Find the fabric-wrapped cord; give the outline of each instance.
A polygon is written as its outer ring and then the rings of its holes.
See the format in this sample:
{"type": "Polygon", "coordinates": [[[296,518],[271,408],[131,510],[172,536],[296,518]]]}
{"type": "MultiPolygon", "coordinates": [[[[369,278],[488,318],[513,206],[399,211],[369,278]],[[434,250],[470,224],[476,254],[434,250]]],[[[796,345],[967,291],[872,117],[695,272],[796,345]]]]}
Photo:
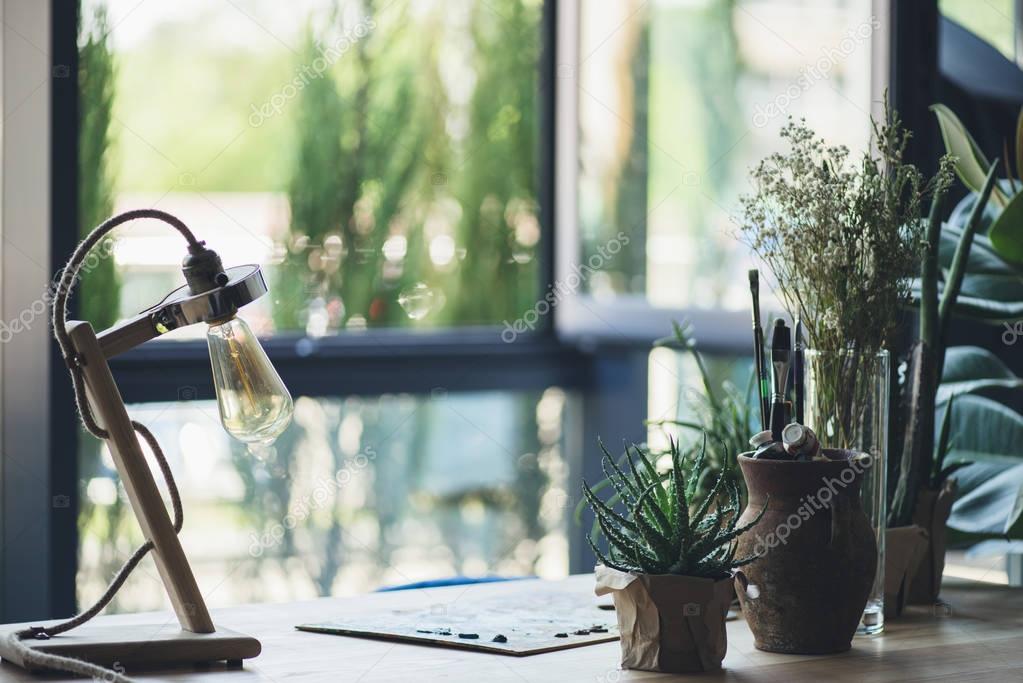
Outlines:
{"type": "MultiPolygon", "coordinates": [[[[143,209],[123,213],[109,219],[94,229],[79,245],[62,271],[53,302],[52,322],[54,334],[70,373],[79,415],[88,432],[99,439],[107,439],[109,435],[96,421],[88,401],[80,361],[75,352],[66,328],[68,300],[72,289],[79,279],[79,273],[90,251],[112,230],[122,224],[140,218],[151,218],[164,221],[179,231],[191,247],[200,245],[191,231],[180,219],[156,209],[143,209]]],[[[45,639],[71,630],[89,621],[107,606],[135,568],[154,547],[152,541],[147,541],[136,549],[116,574],[102,595],[92,606],[69,619],[49,626],[25,629],[8,635],[8,646],[18,651],[27,666],[63,671],[113,683],[131,683],[123,673],[78,659],[40,652],[22,643],[27,639],[45,639]]],[[[131,423],[136,432],[149,446],[154,455],[167,486],[171,502],[175,532],[180,532],[183,524],[183,510],[178,489],[164,453],[152,432],[134,419],[131,423]]]]}

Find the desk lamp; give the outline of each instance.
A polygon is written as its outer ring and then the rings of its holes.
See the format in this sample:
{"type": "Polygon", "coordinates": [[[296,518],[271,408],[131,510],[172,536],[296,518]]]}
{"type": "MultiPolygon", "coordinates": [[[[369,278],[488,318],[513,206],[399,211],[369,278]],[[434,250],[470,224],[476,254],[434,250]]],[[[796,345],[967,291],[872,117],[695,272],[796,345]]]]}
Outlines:
{"type": "Polygon", "coordinates": [[[294,409],[291,396],[247,325],[236,316],[238,309],[266,293],[268,288],[257,264],[224,269],[219,256],[199,241],[182,221],[162,211],[146,209],[127,212],[108,219],[85,238],[62,271],[53,306],[53,331],[71,375],[78,411],[88,432],[107,441],[126,493],[146,540],[123,566],[95,605],[63,623],[17,631],[0,640],[0,656],[28,669],[59,669],[110,681],[123,681],[125,670],[182,664],[201,664],[224,661],[230,666],[259,654],[262,645],[255,638],[215,628],[177,535],[183,524],[180,496],[165,457],[153,434],[143,425],[130,419],[107,360],[170,331],[205,322],[218,405],[224,427],[233,437],[251,444],[269,444],[288,426],[294,409]],[[126,321],[96,335],[89,322],[67,320],[68,297],[91,250],[115,227],[138,218],[159,219],[176,229],[188,243],[182,269],[186,284],[167,295],[161,302],[126,321]],[[87,627],[68,633],[91,619],[107,605],[141,559],[151,550],[181,629],[165,624],[123,627],[87,627]],[[138,436],[149,444],[166,482],[174,514],[172,522],[142,451],[138,436]]]}

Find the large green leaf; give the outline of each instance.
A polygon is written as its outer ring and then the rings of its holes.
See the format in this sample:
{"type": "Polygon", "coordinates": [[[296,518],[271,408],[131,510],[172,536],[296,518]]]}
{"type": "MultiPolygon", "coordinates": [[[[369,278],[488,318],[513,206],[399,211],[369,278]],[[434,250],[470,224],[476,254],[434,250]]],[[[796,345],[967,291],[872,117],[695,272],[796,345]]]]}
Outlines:
{"type": "MultiPolygon", "coordinates": [[[[957,298],[954,310],[956,315],[980,320],[989,324],[1015,323],[1023,318],[1023,300],[1018,299],[1010,300],[999,300],[982,297],[966,295],[961,292],[957,298]]],[[[970,291],[990,291],[991,282],[983,282],[973,283],[971,274],[967,273],[964,279],[964,288],[969,287],[970,291]]],[[[918,305],[920,296],[918,279],[913,281],[911,292],[911,305],[918,305]]]]}
{"type": "Polygon", "coordinates": [[[1023,387],[1023,379],[1018,378],[998,357],[985,349],[973,345],[947,348],[943,373],[937,395],[937,401],[940,406],[952,396],[962,394],[982,393],[992,389],[1013,389],[1023,387]]]}
{"type": "Polygon", "coordinates": [[[1023,538],[1023,521],[1020,516],[1023,509],[1023,458],[998,458],[983,454],[961,453],[973,463],[956,472],[961,493],[953,507],[947,526],[960,532],[982,536],[1023,538]]]}
{"type": "Polygon", "coordinates": [[[1010,304],[1023,302],[1023,278],[1013,274],[970,273],[965,276],[961,290],[961,295],[974,298],[983,298],[1010,304]]]}
{"type": "MultiPolygon", "coordinates": [[[[974,238],[961,291],[954,309],[957,315],[980,319],[990,323],[1014,322],[1023,318],[1023,266],[1012,264],[1000,257],[987,236],[978,234],[974,238]]],[[[957,207],[950,221],[943,226],[939,248],[939,262],[945,272],[950,267],[957,245],[962,234],[961,223],[956,221],[955,216],[964,212],[960,210],[972,199],[968,196],[957,207]]],[[[919,281],[914,281],[912,291],[914,303],[919,302],[919,281]]],[[[943,289],[943,283],[939,283],[939,290],[943,289]]]]}
{"type": "MultiPolygon", "coordinates": [[[[1023,264],[1012,264],[999,255],[988,236],[977,233],[974,238],[961,291],[954,309],[957,315],[979,319],[995,324],[1019,321],[1023,316],[1023,264]]],[[[962,235],[962,226],[976,201],[976,195],[969,195],[956,206],[948,222],[943,225],[939,246],[939,263],[945,273],[950,268],[957,246],[962,235]]],[[[999,214],[989,203],[984,215],[984,221],[991,224],[999,214]]],[[[912,287],[913,304],[919,303],[919,281],[915,280],[912,287]]],[[[939,283],[939,290],[943,289],[943,283],[939,283]]]]}
{"type": "MultiPolygon", "coordinates": [[[[960,228],[965,225],[979,197],[976,192],[971,192],[954,207],[945,226],[945,230],[949,226],[954,226],[960,228]]],[[[977,232],[978,235],[982,233],[986,235],[991,225],[1000,213],[1000,207],[989,201],[985,206],[977,232]]]]}
{"type": "Polygon", "coordinates": [[[962,316],[978,319],[992,324],[1010,323],[1023,319],[1023,301],[1005,302],[967,296],[960,294],[955,307],[955,313],[962,316]]]}
{"type": "Polygon", "coordinates": [[[947,463],[967,461],[972,463],[956,472],[960,493],[949,521],[949,527],[963,532],[997,536],[1009,533],[1023,538],[1023,522],[1020,517],[1023,501],[1023,416],[995,401],[979,396],[967,395],[957,398],[952,411],[950,429],[954,445],[947,458],[947,463]]]}
{"type": "Polygon", "coordinates": [[[998,254],[1007,260],[1023,264],[1023,191],[1013,197],[991,226],[988,233],[991,243],[998,254]]]}
{"type": "Polygon", "coordinates": [[[957,399],[952,413],[950,427],[955,449],[974,452],[1017,457],[1023,462],[1023,417],[1011,409],[989,398],[969,395],[957,399]]]}
{"type": "MultiPolygon", "coordinates": [[[[997,253],[987,235],[975,234],[966,268],[968,273],[981,273],[1003,275],[1015,275],[1023,279],[1023,269],[1008,262],[997,253]]],[[[955,250],[962,235],[962,225],[951,222],[944,224],[941,234],[939,246],[939,263],[944,270],[950,268],[954,257],[955,250]]]]}
{"type": "MultiPolygon", "coordinates": [[[[966,186],[975,192],[979,192],[983,186],[991,164],[960,120],[949,108],[941,104],[933,104],[930,109],[936,114],[947,153],[956,157],[956,172],[966,186]]],[[[1000,206],[1005,206],[1007,200],[996,185],[992,194],[992,200],[1000,206]]]]}

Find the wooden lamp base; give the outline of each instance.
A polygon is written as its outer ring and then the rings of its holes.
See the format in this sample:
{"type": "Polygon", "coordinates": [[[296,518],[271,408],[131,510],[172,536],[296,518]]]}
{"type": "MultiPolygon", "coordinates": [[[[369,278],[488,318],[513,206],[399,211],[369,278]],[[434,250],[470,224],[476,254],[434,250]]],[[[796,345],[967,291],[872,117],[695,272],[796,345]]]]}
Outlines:
{"type": "MultiPolygon", "coordinates": [[[[221,630],[211,633],[194,633],[182,630],[176,621],[159,625],[92,626],[88,624],[46,640],[23,640],[22,643],[40,652],[79,659],[124,672],[181,666],[204,666],[225,661],[228,667],[241,667],[242,660],[259,656],[262,644],[255,638],[227,630],[221,630]]],[[[5,632],[0,638],[0,657],[13,664],[26,667],[19,654],[8,649],[5,632]]]]}

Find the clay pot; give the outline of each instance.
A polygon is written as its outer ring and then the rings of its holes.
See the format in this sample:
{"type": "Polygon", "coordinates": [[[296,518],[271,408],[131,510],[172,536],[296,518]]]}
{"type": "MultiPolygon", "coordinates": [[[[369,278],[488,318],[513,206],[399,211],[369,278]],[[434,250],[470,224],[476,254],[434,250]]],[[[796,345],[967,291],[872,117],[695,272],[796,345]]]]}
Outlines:
{"type": "Polygon", "coordinates": [[[953,479],[947,479],[940,490],[923,489],[919,492],[913,522],[917,525],[927,530],[929,537],[927,546],[922,556],[915,565],[908,598],[909,604],[933,604],[938,600],[945,562],[946,542],[946,526],[957,491],[957,482],[953,479]]]}
{"type": "Polygon", "coordinates": [[[755,460],[743,454],[737,457],[749,491],[749,503],[740,518],[739,525],[752,521],[767,504],[767,511],[753,530],[739,537],[737,557],[761,553],[761,557],[743,569],[750,582],[760,588],[760,595],[754,601],[738,590],[740,603],[758,649],[786,653],[821,654],[848,650],[869,596],[876,572],[877,548],[873,530],[860,504],[860,483],[871,464],[869,456],[851,451],[824,448],[825,461],[800,462],[777,460],[755,460]]]}
{"type": "Polygon", "coordinates": [[[726,617],[733,593],[732,576],[716,579],[671,575],[632,574],[598,565],[595,570],[597,595],[612,594],[619,626],[623,668],[674,673],[686,673],[719,670],[727,648],[726,617]]]}
{"type": "Polygon", "coordinates": [[[886,529],[885,538],[884,612],[887,619],[893,619],[900,616],[908,601],[914,581],[917,567],[926,553],[928,542],[928,532],[920,526],[911,525],[886,529]]]}

